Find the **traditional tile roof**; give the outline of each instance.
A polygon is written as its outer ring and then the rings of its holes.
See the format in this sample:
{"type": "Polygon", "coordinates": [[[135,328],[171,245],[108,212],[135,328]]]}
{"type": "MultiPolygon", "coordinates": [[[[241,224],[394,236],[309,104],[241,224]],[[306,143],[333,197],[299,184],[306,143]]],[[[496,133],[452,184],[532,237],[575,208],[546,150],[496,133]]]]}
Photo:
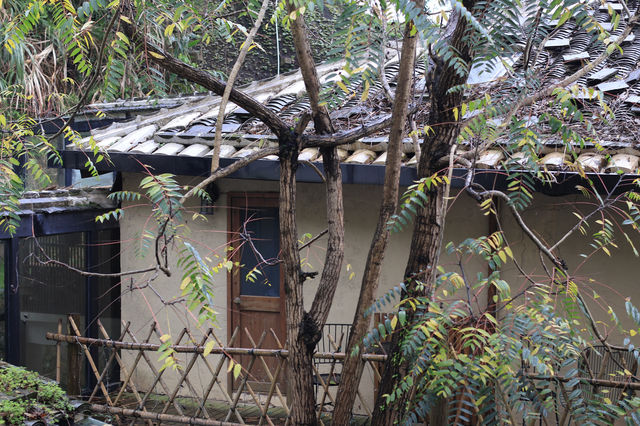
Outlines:
{"type": "MultiPolygon", "coordinates": [[[[598,146],[588,145],[577,149],[577,158],[567,155],[562,144],[551,139],[546,142],[540,161],[550,170],[565,170],[575,168],[577,161],[585,171],[600,173],[624,172],[638,175],[640,150],[636,141],[640,135],[640,59],[640,26],[636,26],[622,44],[623,52],[614,54],[577,82],[580,86],[596,88],[601,91],[616,114],[617,124],[602,133],[605,140],[599,141],[598,146]]],[[[185,158],[189,157],[210,158],[212,154],[216,120],[221,97],[209,94],[182,99],[183,104],[145,115],[139,115],[133,120],[114,123],[108,127],[92,131],[92,136],[100,148],[112,154],[123,154],[185,158]]],[[[545,70],[543,81],[557,81],[571,74],[589,61],[594,60],[605,48],[601,41],[571,20],[556,28],[557,22],[546,23],[552,30],[537,60],[536,69],[545,70]]],[[[300,72],[295,72],[252,84],[241,89],[261,102],[291,124],[309,106],[300,72]]],[[[262,147],[276,144],[276,140],[260,122],[245,110],[230,103],[225,112],[221,158],[241,158],[262,147]]],[[[361,85],[350,86],[356,96],[343,97],[331,114],[339,127],[351,128],[389,110],[390,106],[383,94],[381,83],[376,83],[368,90],[371,94],[365,102],[360,102],[361,85]]],[[[387,137],[383,134],[367,138],[341,148],[340,153],[343,162],[358,164],[385,164],[387,137]]],[[[607,8],[618,10],[623,7],[614,1],[601,5],[596,2],[592,13],[603,28],[610,31],[612,40],[623,33],[623,27],[614,28],[607,8]]],[[[498,146],[476,154],[476,165],[481,168],[499,168],[508,155],[504,147],[498,146]]],[[[321,81],[330,86],[337,77],[341,64],[324,64],[318,70],[321,81]]],[[[394,88],[399,64],[395,57],[386,64],[384,72],[389,84],[394,88]]],[[[418,61],[415,84],[417,96],[423,96],[421,88],[425,86],[423,61],[418,61]]],[[[406,138],[404,166],[416,165],[414,143],[406,138]]],[[[300,160],[313,161],[319,158],[318,148],[306,148],[300,154],[300,160]]],[[[80,147],[69,145],[68,150],[85,149],[89,141],[87,137],[80,147]]],[[[517,161],[523,161],[519,152],[510,157],[517,161]]],[[[277,161],[276,155],[266,159],[277,161]]]]}
{"type": "MultiPolygon", "coordinates": [[[[115,207],[116,203],[107,197],[110,192],[110,187],[100,187],[96,188],[72,189],[60,189],[25,192],[19,202],[19,215],[28,215],[38,213],[46,213],[48,214],[81,210],[104,209],[111,209],[115,207]]],[[[1,216],[6,213],[0,213],[1,216]]]]}

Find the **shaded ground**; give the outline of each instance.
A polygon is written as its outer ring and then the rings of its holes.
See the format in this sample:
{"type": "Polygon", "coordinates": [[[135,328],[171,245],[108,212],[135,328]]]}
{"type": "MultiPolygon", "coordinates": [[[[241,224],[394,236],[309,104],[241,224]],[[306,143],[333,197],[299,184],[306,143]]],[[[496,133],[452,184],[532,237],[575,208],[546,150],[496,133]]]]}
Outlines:
{"type": "MultiPolygon", "coordinates": [[[[205,403],[205,407],[211,419],[225,421],[229,409],[229,404],[223,401],[209,400],[205,403]]],[[[240,414],[247,425],[258,424],[261,414],[260,409],[254,404],[239,403],[237,407],[240,414]]],[[[195,399],[186,397],[177,397],[176,401],[182,409],[185,416],[194,416],[199,405],[195,399]]],[[[168,399],[166,395],[154,395],[149,398],[145,405],[147,410],[153,412],[161,412],[168,399]]],[[[280,407],[270,407],[267,413],[274,425],[284,425],[286,420],[286,413],[284,409],[280,407]]],[[[124,408],[135,408],[137,404],[133,394],[125,394],[123,403],[118,405],[124,408]]],[[[365,425],[369,424],[369,419],[365,416],[355,416],[351,425],[365,425]]],[[[136,424],[142,425],[147,423],[143,419],[131,418],[124,418],[120,416],[121,424],[127,424],[132,421],[136,424]]],[[[331,424],[331,412],[324,412],[321,419],[325,425],[331,424]]],[[[178,415],[176,408],[172,406],[167,410],[167,414],[178,415]]],[[[227,421],[234,422],[238,422],[234,414],[227,421]]],[[[167,425],[180,423],[162,422],[167,425]]],[[[115,423],[115,416],[111,420],[115,423]]],[[[269,423],[263,420],[264,425],[269,423]]],[[[201,414],[199,418],[205,418],[201,414]]]]}

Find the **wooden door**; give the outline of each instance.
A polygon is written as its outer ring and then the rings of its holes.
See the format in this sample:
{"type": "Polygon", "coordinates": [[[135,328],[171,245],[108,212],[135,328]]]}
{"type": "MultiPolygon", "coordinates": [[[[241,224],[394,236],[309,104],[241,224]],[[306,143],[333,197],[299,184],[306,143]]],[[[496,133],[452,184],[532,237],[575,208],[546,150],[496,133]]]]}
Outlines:
{"type": "MultiPolygon", "coordinates": [[[[229,340],[238,326],[240,331],[233,346],[248,348],[253,347],[252,338],[257,346],[263,333],[266,332],[261,348],[268,349],[280,349],[274,334],[278,337],[280,344],[285,345],[285,312],[283,283],[279,259],[279,238],[278,193],[238,193],[229,195],[230,220],[229,244],[234,262],[239,262],[241,266],[234,269],[230,275],[228,296],[229,323],[229,340]]],[[[257,358],[250,371],[250,384],[254,390],[268,389],[270,380],[262,362],[257,358]]],[[[271,374],[275,374],[278,362],[276,358],[264,358],[271,374]]],[[[245,370],[249,367],[251,356],[243,356],[238,359],[245,370]]],[[[284,371],[281,371],[279,383],[283,384],[284,371]]]]}

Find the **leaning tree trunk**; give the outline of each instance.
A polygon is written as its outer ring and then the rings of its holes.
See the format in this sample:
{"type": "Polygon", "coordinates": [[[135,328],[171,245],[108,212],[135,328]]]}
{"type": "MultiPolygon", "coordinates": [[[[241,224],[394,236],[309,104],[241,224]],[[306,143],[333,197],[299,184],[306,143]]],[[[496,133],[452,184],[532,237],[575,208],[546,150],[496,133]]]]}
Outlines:
{"type": "MultiPolygon", "coordinates": [[[[393,106],[391,131],[389,136],[383,193],[378,222],[371,244],[365,266],[359,298],[347,347],[346,353],[351,355],[354,347],[360,343],[370,327],[370,316],[365,316],[365,312],[373,303],[378,287],[382,265],[389,237],[388,222],[395,211],[398,201],[403,138],[409,101],[411,97],[417,39],[414,25],[411,21],[406,24],[401,53],[397,87],[393,106]]],[[[347,357],[342,368],[341,379],[336,398],[336,405],[333,415],[334,424],[349,424],[363,367],[361,356],[362,350],[355,355],[347,357]]],[[[415,6],[421,9],[424,5],[424,0],[415,0],[415,6]]]]}
{"type": "MultiPolygon", "coordinates": [[[[436,57],[431,88],[431,109],[427,125],[431,127],[424,139],[418,169],[418,178],[431,176],[439,171],[439,160],[449,154],[452,145],[456,143],[460,130],[457,120],[453,113],[454,108],[459,108],[462,101],[461,90],[449,91],[454,87],[465,83],[467,75],[460,75],[447,63],[441,62],[436,57]]],[[[416,215],[409,256],[404,275],[407,286],[408,296],[431,296],[436,268],[442,243],[445,221],[444,200],[445,186],[437,186],[428,193],[429,201],[416,215]],[[426,284],[420,293],[409,283],[419,281],[426,284]]],[[[405,392],[391,404],[387,405],[385,395],[392,393],[396,385],[408,372],[410,366],[406,360],[402,359],[400,346],[405,333],[394,333],[391,344],[390,355],[386,362],[374,409],[372,426],[384,426],[392,424],[398,419],[403,417],[409,404],[409,392],[405,392]]],[[[466,18],[459,16],[451,18],[450,25],[455,26],[449,41],[451,46],[465,62],[469,64],[471,47],[466,38],[468,27],[466,18]]],[[[468,10],[472,10],[475,0],[468,0],[463,3],[468,10]]],[[[410,310],[407,314],[408,322],[414,319],[410,310]]]]}

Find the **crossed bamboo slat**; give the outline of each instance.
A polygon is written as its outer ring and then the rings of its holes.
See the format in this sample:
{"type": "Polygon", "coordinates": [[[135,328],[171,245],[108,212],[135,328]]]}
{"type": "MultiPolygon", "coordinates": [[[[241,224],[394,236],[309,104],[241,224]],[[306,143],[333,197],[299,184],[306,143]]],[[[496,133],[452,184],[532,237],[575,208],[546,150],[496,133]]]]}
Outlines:
{"type": "MultiPolygon", "coordinates": [[[[141,340],[132,332],[130,323],[122,322],[117,341],[110,336],[101,322],[97,319],[97,327],[100,338],[83,337],[73,318],[69,317],[71,335],[63,335],[59,326],[57,334],[47,332],[47,338],[56,341],[58,346],[65,342],[78,345],[85,357],[96,382],[88,399],[90,403],[102,396],[107,405],[101,407],[116,414],[133,413],[131,417],[143,419],[149,425],[153,424],[152,419],[183,419],[186,424],[197,419],[197,424],[248,424],[241,411],[247,406],[242,400],[243,395],[247,396],[257,410],[256,420],[258,425],[290,424],[290,410],[281,386],[287,360],[288,352],[273,329],[264,330],[257,341],[248,330],[237,328],[225,346],[212,329],[208,329],[197,341],[188,329],[182,329],[171,346],[176,355],[185,354],[184,363],[179,362],[180,368],[158,368],[158,362],[146,352],[158,350],[162,344],[161,333],[154,323],[141,340]],[[210,412],[211,408],[207,403],[216,384],[227,406],[224,411],[210,412]],[[136,387],[134,377],[137,370],[147,367],[150,372],[151,385],[145,392],[136,387]],[[114,368],[119,368],[122,377],[121,386],[117,392],[109,393],[107,380],[114,368]],[[187,416],[178,396],[185,396],[194,401],[195,414],[187,416]],[[168,398],[155,409],[148,404],[158,390],[168,398]],[[242,365],[238,377],[233,378],[229,371],[222,371],[225,364],[232,363],[242,365]],[[201,378],[201,367],[208,371],[206,383],[199,384],[199,389],[194,385],[193,377],[201,378]],[[104,348],[100,366],[91,351],[92,347],[104,348]],[[234,347],[241,335],[245,335],[250,347],[240,348],[234,347]],[[270,408],[275,397],[282,410],[276,418],[270,408]],[[277,346],[272,349],[264,349],[265,340],[270,335],[277,346]],[[131,391],[133,406],[122,398],[127,390],[131,391]],[[205,357],[204,348],[213,340],[213,349],[205,357]],[[264,386],[259,393],[254,386],[256,382],[264,386]],[[123,350],[132,354],[124,359],[123,350]],[[169,413],[170,408],[174,408],[177,415],[169,413]]],[[[337,377],[336,366],[347,356],[340,351],[344,336],[339,337],[338,343],[329,335],[332,352],[314,354],[314,358],[328,360],[330,368],[329,375],[321,374],[314,363],[313,369],[320,386],[318,416],[320,420],[326,400],[335,405],[335,398],[329,391],[331,383],[337,377]]],[[[387,357],[382,355],[363,354],[364,366],[370,365],[376,378],[380,380],[380,374],[375,365],[387,357]]],[[[357,395],[370,417],[371,412],[358,390],[357,395]]]]}

